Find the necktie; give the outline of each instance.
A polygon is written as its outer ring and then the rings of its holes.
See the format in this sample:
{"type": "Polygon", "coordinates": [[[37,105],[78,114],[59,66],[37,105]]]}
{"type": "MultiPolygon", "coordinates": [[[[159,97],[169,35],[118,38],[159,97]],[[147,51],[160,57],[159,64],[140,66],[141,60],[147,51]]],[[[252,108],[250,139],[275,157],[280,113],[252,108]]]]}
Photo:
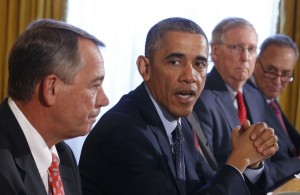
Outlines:
{"type": "Polygon", "coordinates": [[[237,102],[238,106],[238,114],[240,122],[240,124],[243,124],[244,122],[247,118],[247,113],[246,108],[244,102],[242,93],[239,91],[238,90],[236,97],[237,102]]]}
{"type": "MultiPolygon", "coordinates": [[[[269,104],[271,108],[277,117],[286,134],[291,141],[292,143],[292,140],[291,140],[285,125],[281,112],[279,108],[279,107],[275,101],[271,101],[269,104]]],[[[292,145],[292,149],[291,149],[293,153],[296,157],[297,154],[296,149],[294,146],[294,145],[292,145]]]]}
{"type": "Polygon", "coordinates": [[[173,145],[173,149],[175,157],[176,173],[176,177],[180,192],[181,195],[185,195],[186,193],[186,184],[185,169],[185,165],[183,151],[183,139],[182,130],[181,126],[179,122],[177,122],[177,125],[175,129],[172,133],[173,145]]]}
{"type": "Polygon", "coordinates": [[[286,128],[285,124],[282,117],[281,112],[278,106],[275,101],[272,101],[268,104],[272,107],[271,108],[277,117],[282,126],[287,134],[288,134],[286,128]]]}
{"type": "Polygon", "coordinates": [[[59,170],[58,164],[58,160],[55,154],[53,152],[52,155],[52,162],[48,170],[49,172],[49,179],[50,187],[49,191],[53,192],[52,193],[52,195],[64,195],[64,191],[63,186],[60,175],[59,170]]]}

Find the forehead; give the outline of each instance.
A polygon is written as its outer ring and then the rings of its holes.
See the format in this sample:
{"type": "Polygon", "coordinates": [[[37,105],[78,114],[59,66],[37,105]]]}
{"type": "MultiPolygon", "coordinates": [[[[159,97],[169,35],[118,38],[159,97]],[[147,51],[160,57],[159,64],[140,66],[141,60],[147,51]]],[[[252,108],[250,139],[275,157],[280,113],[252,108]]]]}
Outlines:
{"type": "Polygon", "coordinates": [[[171,51],[176,52],[180,52],[181,50],[186,52],[196,54],[194,55],[208,56],[209,48],[208,49],[208,44],[204,36],[200,34],[196,34],[183,32],[174,32],[170,31],[172,32],[167,32],[164,36],[162,42],[162,49],[171,51]]]}
{"type": "Polygon", "coordinates": [[[291,48],[274,45],[269,45],[264,51],[261,57],[265,62],[271,64],[276,67],[285,68],[290,68],[292,69],[296,63],[297,60],[296,57],[294,50],[291,48]]]}
{"type": "Polygon", "coordinates": [[[90,40],[86,39],[79,39],[79,52],[81,56],[81,62],[82,66],[81,68],[81,72],[85,74],[88,72],[90,72],[90,74],[104,74],[104,61],[101,53],[99,48],[95,43],[90,40]]]}
{"type": "Polygon", "coordinates": [[[240,27],[236,27],[228,29],[224,34],[224,38],[226,42],[230,43],[241,44],[250,44],[257,45],[258,39],[256,31],[252,27],[248,26],[244,26],[240,27]]]}
{"type": "Polygon", "coordinates": [[[264,51],[262,55],[264,57],[268,57],[268,56],[273,58],[277,58],[286,57],[290,59],[295,59],[296,61],[296,56],[295,51],[291,48],[283,46],[280,46],[272,44],[268,46],[267,46],[264,51]],[[277,54],[279,55],[274,55],[277,54]]]}

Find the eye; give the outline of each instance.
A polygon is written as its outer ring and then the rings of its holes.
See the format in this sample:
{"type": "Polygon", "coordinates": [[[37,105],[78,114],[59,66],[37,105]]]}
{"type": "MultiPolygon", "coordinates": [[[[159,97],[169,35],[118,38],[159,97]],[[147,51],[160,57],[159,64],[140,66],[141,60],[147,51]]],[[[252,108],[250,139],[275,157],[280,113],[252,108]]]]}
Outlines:
{"type": "Polygon", "coordinates": [[[201,60],[200,61],[196,61],[193,65],[195,68],[204,69],[206,69],[208,65],[208,62],[201,60]]]}
{"type": "Polygon", "coordinates": [[[288,78],[292,76],[292,73],[290,72],[282,72],[282,77],[288,77],[288,78]]]}
{"type": "Polygon", "coordinates": [[[176,59],[173,59],[169,61],[169,64],[173,65],[178,66],[182,64],[180,60],[176,59]]]}
{"type": "Polygon", "coordinates": [[[253,46],[247,48],[249,53],[255,53],[257,49],[257,47],[253,46]]]}
{"type": "Polygon", "coordinates": [[[277,73],[277,71],[274,67],[270,66],[266,68],[266,72],[275,73],[277,73]]]}
{"type": "Polygon", "coordinates": [[[237,45],[233,45],[232,44],[231,49],[239,52],[243,50],[243,48],[241,46],[237,45]]]}

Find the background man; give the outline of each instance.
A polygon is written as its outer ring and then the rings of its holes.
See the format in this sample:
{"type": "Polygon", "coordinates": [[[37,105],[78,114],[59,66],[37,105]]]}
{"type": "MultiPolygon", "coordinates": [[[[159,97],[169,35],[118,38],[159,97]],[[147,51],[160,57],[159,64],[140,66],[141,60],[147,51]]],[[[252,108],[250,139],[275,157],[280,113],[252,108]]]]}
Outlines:
{"type": "MultiPolygon", "coordinates": [[[[206,135],[208,143],[212,150],[220,168],[224,166],[232,150],[230,142],[232,128],[244,123],[247,119],[253,124],[264,121],[264,103],[258,92],[246,83],[254,70],[257,53],[257,43],[258,39],[257,34],[252,24],[245,19],[233,17],[234,18],[227,18],[218,23],[212,32],[211,51],[211,56],[214,63],[214,67],[208,75],[204,89],[194,107],[194,111],[199,119],[202,128],[206,135]]],[[[257,172],[262,168],[262,164],[252,164],[250,172],[257,172]]],[[[251,174],[247,174],[250,180],[254,182],[258,181],[258,177],[251,174]]]]}
{"type": "Polygon", "coordinates": [[[260,52],[257,59],[255,68],[250,83],[257,88],[265,99],[265,122],[274,129],[276,134],[278,137],[279,151],[269,159],[271,164],[268,167],[270,186],[275,187],[282,182],[291,177],[296,173],[300,173],[300,161],[299,157],[300,137],[298,132],[290,123],[282,111],[276,99],[278,98],[284,89],[293,79],[293,71],[298,59],[299,54],[297,46],[287,35],[278,34],[265,39],[260,48],[260,52]]]}
{"type": "Polygon", "coordinates": [[[62,140],[87,134],[95,121],[101,107],[108,105],[108,100],[102,88],[102,83],[105,76],[103,59],[98,46],[105,46],[102,42],[86,32],[80,29],[62,22],[46,19],[33,21],[19,37],[11,50],[9,58],[9,71],[8,96],[0,106],[0,188],[1,194],[24,194],[37,195],[60,194],[73,195],[82,193],[80,179],[76,161],[70,148],[62,140]],[[53,185],[53,181],[58,182],[53,185]],[[59,172],[57,167],[59,163],[59,172]]]}

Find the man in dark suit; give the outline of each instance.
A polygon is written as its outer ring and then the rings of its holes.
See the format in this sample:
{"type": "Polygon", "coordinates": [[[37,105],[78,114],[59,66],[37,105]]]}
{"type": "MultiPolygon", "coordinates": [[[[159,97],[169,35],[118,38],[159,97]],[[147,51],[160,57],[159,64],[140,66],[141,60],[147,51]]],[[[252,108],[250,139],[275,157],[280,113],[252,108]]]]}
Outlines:
{"type": "Polygon", "coordinates": [[[262,123],[252,126],[246,123],[241,128],[234,128],[232,136],[234,150],[227,161],[227,165],[216,174],[208,165],[206,161],[195,148],[193,132],[184,117],[189,115],[204,85],[208,63],[208,41],[203,31],[197,24],[190,20],[182,18],[169,18],[159,22],[151,28],[147,35],[145,47],[145,56],[138,56],[137,65],[144,82],[134,90],[122,97],[116,105],[103,115],[84,143],[80,159],[79,166],[83,188],[83,194],[90,195],[95,194],[120,194],[124,195],[141,194],[145,195],[208,194],[249,194],[249,190],[257,190],[258,194],[265,194],[262,181],[262,186],[254,186],[249,183],[250,189],[248,189],[241,173],[249,166],[258,163],[263,159],[271,155],[277,150],[276,137],[271,129],[262,123]]]}
{"type": "Polygon", "coordinates": [[[62,22],[48,19],[42,19],[32,22],[29,26],[17,39],[10,52],[9,61],[8,97],[0,104],[0,194],[11,195],[17,194],[38,195],[58,194],[73,195],[82,194],[80,178],[75,158],[71,150],[63,140],[69,138],[88,134],[102,106],[108,105],[108,100],[101,87],[104,76],[104,68],[102,56],[98,46],[105,46],[102,42],[86,32],[80,29],[62,22]]]}
{"type": "MultiPolygon", "coordinates": [[[[254,69],[257,52],[257,34],[252,24],[245,19],[232,17],[234,18],[227,18],[218,23],[212,32],[211,51],[211,56],[214,63],[214,67],[208,75],[204,89],[194,107],[194,111],[199,119],[202,128],[206,135],[210,147],[220,168],[224,166],[232,150],[232,145],[230,144],[232,128],[243,124],[247,118],[253,124],[264,121],[264,106],[263,101],[258,92],[246,83],[254,69]],[[239,102],[235,99],[238,93],[242,93],[243,101],[243,118],[239,116],[239,102]]],[[[259,171],[263,164],[255,164],[250,167],[249,171],[259,171]]],[[[253,177],[249,173],[249,178],[255,183],[258,177],[253,177]]]]}
{"type": "Polygon", "coordinates": [[[278,137],[279,151],[269,159],[270,163],[267,169],[268,175],[270,175],[270,185],[274,188],[291,177],[296,173],[300,173],[300,160],[299,156],[300,138],[299,133],[288,120],[282,111],[276,99],[278,98],[284,89],[293,79],[293,71],[298,59],[299,54],[297,46],[287,35],[278,34],[269,37],[262,43],[253,74],[249,81],[249,83],[259,90],[265,101],[265,122],[274,129],[276,134],[278,137]]]}

